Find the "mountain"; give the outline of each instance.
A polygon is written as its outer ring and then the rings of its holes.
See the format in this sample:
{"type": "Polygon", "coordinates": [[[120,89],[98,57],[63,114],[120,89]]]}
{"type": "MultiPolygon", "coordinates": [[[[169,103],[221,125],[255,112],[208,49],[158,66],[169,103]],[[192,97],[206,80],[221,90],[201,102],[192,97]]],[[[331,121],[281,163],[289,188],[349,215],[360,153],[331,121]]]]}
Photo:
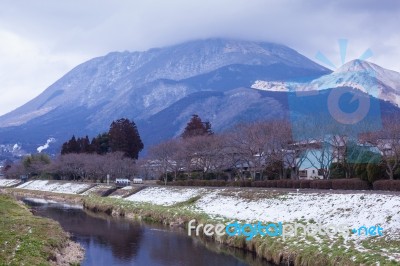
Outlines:
{"type": "MultiPolygon", "coordinates": [[[[333,88],[346,90],[347,95],[358,91],[360,100],[373,96],[370,104],[383,115],[400,115],[399,103],[400,91],[400,73],[384,69],[372,63],[358,60],[352,61],[333,72],[319,65],[286,46],[272,43],[217,39],[208,39],[188,42],[164,48],[151,49],[143,52],[115,52],[88,61],[73,69],[34,99],[13,111],[0,117],[0,144],[6,154],[21,155],[23,151],[32,152],[45,150],[50,153],[57,153],[62,143],[74,134],[79,136],[88,135],[92,137],[107,130],[112,121],[122,117],[126,117],[135,121],[146,147],[180,134],[193,113],[199,114],[202,118],[211,122],[214,131],[227,130],[236,123],[260,120],[282,118],[291,119],[310,115],[327,113],[328,98],[333,88]],[[308,97],[298,97],[298,91],[313,91],[308,97]],[[13,147],[19,148],[13,151],[13,147]]],[[[352,111],[357,103],[344,94],[343,110],[352,111]]]]}
{"type": "Polygon", "coordinates": [[[13,111],[0,117],[0,144],[19,143],[25,150],[35,151],[50,139],[57,139],[50,143],[49,151],[56,151],[64,140],[70,138],[72,134],[93,136],[108,129],[112,120],[123,117],[132,119],[137,123],[146,147],[158,141],[178,134],[193,113],[199,113],[201,117],[210,121],[216,131],[226,128],[236,122],[279,116],[284,116],[287,111],[282,102],[271,96],[249,88],[256,80],[277,81],[286,81],[302,79],[312,80],[332,72],[291,49],[281,44],[220,39],[209,39],[188,42],[164,48],[151,49],[143,52],[114,52],[102,57],[95,58],[79,65],[53,84],[37,97],[13,111]],[[156,134],[151,134],[156,127],[156,134]]]}
{"type": "Polygon", "coordinates": [[[400,106],[400,73],[391,70],[385,69],[375,64],[366,61],[358,60],[354,60],[345,64],[337,70],[327,75],[322,76],[313,80],[310,82],[298,81],[281,82],[257,80],[252,86],[252,88],[269,91],[305,91],[324,90],[334,88],[340,88],[347,87],[356,89],[375,97],[389,102],[397,106],[400,106]]]}

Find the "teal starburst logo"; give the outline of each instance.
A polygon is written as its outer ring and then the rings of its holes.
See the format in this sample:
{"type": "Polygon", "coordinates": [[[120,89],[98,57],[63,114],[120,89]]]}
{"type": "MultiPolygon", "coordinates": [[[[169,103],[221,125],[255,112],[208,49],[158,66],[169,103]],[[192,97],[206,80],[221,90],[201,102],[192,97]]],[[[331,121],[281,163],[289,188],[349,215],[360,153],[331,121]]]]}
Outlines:
{"type": "MultiPolygon", "coordinates": [[[[339,49],[341,62],[341,65],[344,65],[346,62],[348,43],[349,43],[347,39],[339,39],[338,42],[339,49]]],[[[316,59],[323,64],[335,70],[339,68],[341,66],[337,66],[326,56],[320,51],[318,51],[315,56],[316,59]]],[[[362,60],[366,60],[372,57],[373,53],[371,49],[367,48],[357,59],[362,60]]]]}

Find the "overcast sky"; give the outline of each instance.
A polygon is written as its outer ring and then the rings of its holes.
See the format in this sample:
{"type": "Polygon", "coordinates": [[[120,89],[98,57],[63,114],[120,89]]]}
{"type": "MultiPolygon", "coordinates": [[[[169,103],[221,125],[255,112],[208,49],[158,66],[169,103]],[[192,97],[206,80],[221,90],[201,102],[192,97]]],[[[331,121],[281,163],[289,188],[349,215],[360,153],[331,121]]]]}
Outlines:
{"type": "Polygon", "coordinates": [[[76,65],[96,56],[101,56],[113,51],[130,51],[141,50],[173,44],[188,40],[212,37],[224,37],[251,40],[259,40],[277,42],[288,46],[316,61],[315,55],[320,50],[337,65],[341,66],[337,40],[341,38],[349,39],[347,61],[357,58],[369,47],[373,52],[373,56],[368,60],[387,68],[400,72],[400,1],[345,0],[331,1],[312,0],[308,1],[272,0],[146,0],[141,1],[71,0],[56,1],[52,0],[18,1],[0,0],[0,115],[13,110],[39,94],[76,65]]]}

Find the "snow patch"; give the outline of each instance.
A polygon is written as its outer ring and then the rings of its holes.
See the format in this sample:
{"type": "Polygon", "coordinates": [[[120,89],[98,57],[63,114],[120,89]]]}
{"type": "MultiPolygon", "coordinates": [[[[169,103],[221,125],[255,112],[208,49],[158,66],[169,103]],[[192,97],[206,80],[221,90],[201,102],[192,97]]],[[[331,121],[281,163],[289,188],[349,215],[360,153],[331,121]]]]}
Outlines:
{"type": "Polygon", "coordinates": [[[0,179],[0,187],[10,187],[18,184],[22,181],[15,179],[0,179]]]}
{"type": "Polygon", "coordinates": [[[256,80],[254,84],[251,87],[251,88],[265,91],[278,91],[285,92],[289,91],[287,87],[287,83],[286,82],[276,81],[268,81],[256,80]]]}
{"type": "Polygon", "coordinates": [[[55,182],[44,180],[33,180],[20,185],[17,188],[23,189],[43,191],[60,193],[71,194],[78,194],[82,191],[83,191],[91,187],[91,185],[89,184],[69,183],[59,182],[55,182]]]}
{"type": "Polygon", "coordinates": [[[205,191],[202,189],[188,189],[184,188],[180,189],[172,188],[150,187],[152,188],[147,188],[142,190],[137,193],[130,196],[124,199],[127,200],[137,202],[143,202],[150,203],[158,205],[162,205],[169,206],[177,203],[186,201],[196,196],[200,195],[205,191]]]}
{"type": "Polygon", "coordinates": [[[13,152],[17,151],[21,149],[21,146],[17,145],[19,144],[14,144],[12,149],[12,153],[13,152]]]}

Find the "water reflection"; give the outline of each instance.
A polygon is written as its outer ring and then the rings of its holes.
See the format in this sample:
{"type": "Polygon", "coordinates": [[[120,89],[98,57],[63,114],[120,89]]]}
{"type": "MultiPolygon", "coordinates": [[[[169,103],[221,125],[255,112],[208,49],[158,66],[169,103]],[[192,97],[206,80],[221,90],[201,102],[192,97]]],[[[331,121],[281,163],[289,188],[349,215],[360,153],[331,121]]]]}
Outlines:
{"type": "Polygon", "coordinates": [[[164,227],[144,224],[92,213],[81,209],[71,208],[58,204],[47,204],[24,201],[33,207],[37,215],[50,218],[59,222],[64,229],[72,234],[74,240],[80,243],[85,248],[86,254],[82,265],[192,265],[196,266],[207,265],[232,265],[236,266],[249,265],[271,265],[262,260],[255,258],[253,254],[231,249],[212,243],[205,245],[200,239],[189,237],[183,232],[172,231],[164,227]]]}

